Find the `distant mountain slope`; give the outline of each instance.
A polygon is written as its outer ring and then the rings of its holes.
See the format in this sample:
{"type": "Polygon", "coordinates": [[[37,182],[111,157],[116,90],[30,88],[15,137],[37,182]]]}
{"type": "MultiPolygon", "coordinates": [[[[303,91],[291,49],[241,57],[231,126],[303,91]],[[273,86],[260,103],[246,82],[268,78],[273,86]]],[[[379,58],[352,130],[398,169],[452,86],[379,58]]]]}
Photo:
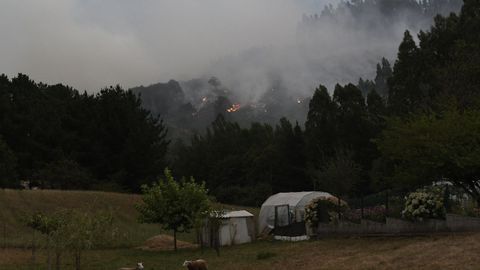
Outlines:
{"type": "MultiPolygon", "coordinates": [[[[203,73],[212,75],[180,82],[174,81],[133,88],[132,92],[141,93],[144,106],[155,114],[161,114],[170,128],[170,135],[174,137],[187,138],[195,132],[203,132],[218,114],[224,114],[225,118],[237,121],[242,125],[248,125],[252,122],[260,122],[276,124],[281,117],[285,117],[294,122],[304,123],[308,109],[308,101],[316,87],[320,84],[327,85],[329,89],[334,89],[333,84],[354,82],[361,78],[374,79],[376,64],[382,61],[382,57],[393,59],[405,30],[409,29],[412,33],[428,29],[432,23],[436,14],[446,14],[460,10],[463,0],[353,0],[342,1],[335,6],[329,5],[322,10],[314,11],[299,20],[294,40],[289,44],[274,44],[250,48],[233,55],[222,57],[203,73]]],[[[386,89],[381,89],[380,93],[385,97],[386,89]]]]}
{"type": "Polygon", "coordinates": [[[202,133],[220,113],[227,119],[238,122],[242,125],[248,125],[254,122],[268,123],[273,125],[277,123],[281,117],[285,117],[294,122],[304,123],[308,110],[308,98],[297,97],[280,83],[276,83],[273,87],[264,93],[259,100],[242,103],[235,93],[221,84],[219,79],[213,77],[209,79],[202,78],[181,82],[171,80],[166,83],[158,83],[147,86],[136,87],[131,89],[135,94],[140,95],[144,107],[164,119],[171,132],[170,137],[188,139],[193,133],[198,132],[202,133]]]}

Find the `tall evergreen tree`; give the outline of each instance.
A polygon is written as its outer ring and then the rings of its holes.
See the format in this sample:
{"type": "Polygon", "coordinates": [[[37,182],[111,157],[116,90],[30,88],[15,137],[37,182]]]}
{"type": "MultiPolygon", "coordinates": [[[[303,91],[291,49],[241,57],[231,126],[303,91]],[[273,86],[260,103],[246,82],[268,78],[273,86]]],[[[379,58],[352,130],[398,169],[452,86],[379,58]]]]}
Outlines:
{"type": "Polygon", "coordinates": [[[306,139],[309,162],[313,164],[320,162],[326,158],[324,157],[332,156],[334,152],[334,145],[336,144],[337,136],[337,112],[338,108],[336,103],[332,101],[327,89],[325,86],[321,85],[316,90],[309,104],[309,110],[305,127],[306,139]]]}
{"type": "Polygon", "coordinates": [[[420,109],[418,106],[422,98],[422,93],[418,83],[421,75],[420,71],[422,69],[418,60],[419,55],[418,48],[409,31],[406,31],[402,42],[399,47],[398,55],[394,67],[394,72],[392,77],[389,82],[389,90],[388,101],[391,111],[396,114],[405,114],[412,111],[420,109]]]}
{"type": "Polygon", "coordinates": [[[375,80],[375,89],[380,96],[386,97],[388,94],[388,81],[392,76],[393,72],[391,67],[390,64],[387,59],[383,58],[381,64],[377,64],[377,68],[375,80]]]}

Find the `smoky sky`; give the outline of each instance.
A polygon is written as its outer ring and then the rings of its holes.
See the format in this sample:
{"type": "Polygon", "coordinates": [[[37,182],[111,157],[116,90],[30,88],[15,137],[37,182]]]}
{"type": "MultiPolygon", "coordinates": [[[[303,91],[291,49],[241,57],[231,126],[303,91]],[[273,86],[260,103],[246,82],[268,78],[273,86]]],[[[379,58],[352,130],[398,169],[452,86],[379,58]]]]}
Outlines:
{"type": "Polygon", "coordinates": [[[203,75],[213,70],[212,66],[229,55],[235,56],[251,48],[261,48],[287,46],[294,40],[297,23],[303,14],[318,11],[328,1],[302,0],[147,0],[137,1],[127,0],[2,0],[0,11],[0,72],[12,76],[23,72],[36,80],[48,83],[65,83],[78,89],[94,92],[105,86],[119,84],[127,88],[142,84],[147,84],[172,79],[187,79],[203,75]]]}

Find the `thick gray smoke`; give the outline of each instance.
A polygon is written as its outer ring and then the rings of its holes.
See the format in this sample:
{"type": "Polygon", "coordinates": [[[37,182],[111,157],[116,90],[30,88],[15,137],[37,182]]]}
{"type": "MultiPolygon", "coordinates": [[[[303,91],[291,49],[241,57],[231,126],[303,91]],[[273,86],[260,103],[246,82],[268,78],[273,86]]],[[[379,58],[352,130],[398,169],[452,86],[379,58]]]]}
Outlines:
{"type": "Polygon", "coordinates": [[[383,23],[374,11],[369,16],[373,29],[356,29],[352,18],[345,14],[342,20],[317,22],[312,28],[302,21],[302,15],[321,12],[325,4],[332,3],[336,6],[338,0],[148,0],[141,1],[121,0],[3,0],[0,9],[0,72],[12,76],[19,72],[28,74],[35,80],[50,83],[62,82],[78,89],[94,92],[105,86],[119,84],[127,88],[173,79],[186,80],[193,78],[215,76],[219,78],[226,87],[235,91],[240,102],[258,99],[265,91],[280,84],[299,96],[307,96],[319,82],[330,86],[337,82],[343,83],[358,80],[359,76],[372,77],[376,63],[384,56],[393,59],[405,28],[420,28],[408,24],[411,18],[399,16],[384,32],[378,25],[383,23]]]}
{"type": "Polygon", "coordinates": [[[1,36],[0,49],[0,73],[5,73],[11,76],[19,72],[26,73],[34,79],[49,83],[62,82],[94,93],[102,87],[117,83],[127,87],[175,79],[189,79],[204,74],[215,61],[227,55],[235,55],[251,47],[274,46],[291,42],[295,37],[295,27],[301,16],[309,7],[311,1],[279,0],[147,0],[141,1],[119,0],[3,0],[0,9],[0,32],[1,36]]]}

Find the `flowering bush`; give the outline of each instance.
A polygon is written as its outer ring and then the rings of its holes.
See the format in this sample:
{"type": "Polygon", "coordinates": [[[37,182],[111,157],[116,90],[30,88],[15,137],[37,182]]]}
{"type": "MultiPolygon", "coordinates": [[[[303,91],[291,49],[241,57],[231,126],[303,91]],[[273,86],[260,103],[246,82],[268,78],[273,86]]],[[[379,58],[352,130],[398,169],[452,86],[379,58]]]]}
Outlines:
{"type": "MultiPolygon", "coordinates": [[[[384,205],[376,205],[378,206],[369,207],[365,207],[363,210],[363,218],[365,219],[382,222],[385,220],[386,213],[386,209],[384,205]]],[[[361,209],[350,209],[352,210],[347,210],[344,215],[345,219],[346,219],[353,222],[359,222],[362,218],[361,209]]]]}
{"type": "Polygon", "coordinates": [[[420,221],[426,218],[444,218],[445,214],[445,211],[443,199],[443,189],[436,187],[425,189],[419,189],[416,191],[409,194],[406,198],[405,206],[402,212],[402,216],[407,219],[412,220],[418,220],[420,221]]]}
{"type": "Polygon", "coordinates": [[[312,200],[305,208],[305,221],[312,227],[317,227],[320,222],[324,223],[328,223],[334,220],[339,212],[342,213],[347,209],[347,205],[344,201],[340,201],[340,206],[338,203],[338,199],[333,197],[324,198],[326,197],[322,197],[312,200]]]}

